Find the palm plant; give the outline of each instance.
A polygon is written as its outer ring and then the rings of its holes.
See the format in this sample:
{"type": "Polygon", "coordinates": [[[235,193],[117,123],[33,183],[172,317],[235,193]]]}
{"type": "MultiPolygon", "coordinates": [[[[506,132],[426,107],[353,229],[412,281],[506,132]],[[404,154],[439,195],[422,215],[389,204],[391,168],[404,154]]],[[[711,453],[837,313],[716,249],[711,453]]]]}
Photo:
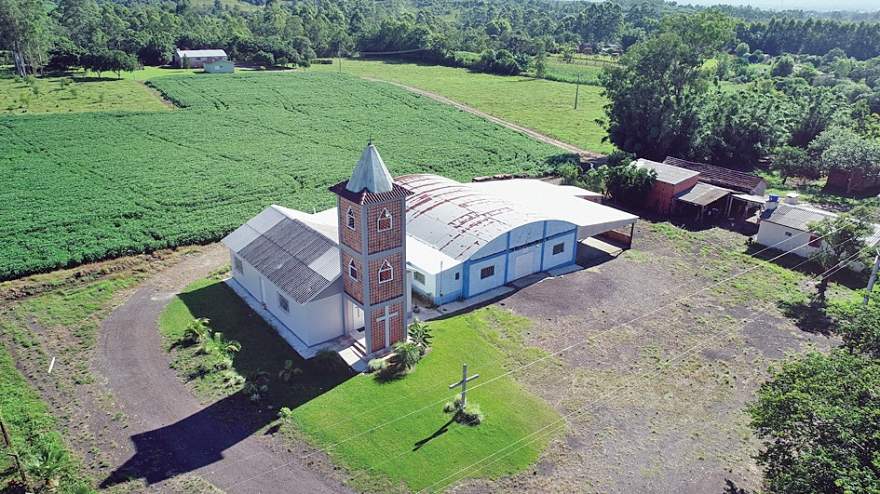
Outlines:
{"type": "Polygon", "coordinates": [[[430,346],[432,338],[431,329],[429,325],[416,318],[409,326],[408,330],[409,340],[413,343],[418,346],[421,355],[424,355],[430,346]]]}
{"type": "Polygon", "coordinates": [[[411,342],[397,342],[394,347],[398,362],[405,370],[410,370],[418,363],[421,358],[421,352],[419,346],[411,342]]]}
{"type": "Polygon", "coordinates": [[[204,341],[211,332],[209,325],[210,320],[207,318],[197,318],[192,320],[185,329],[183,336],[184,340],[194,343],[199,343],[204,341]]]}

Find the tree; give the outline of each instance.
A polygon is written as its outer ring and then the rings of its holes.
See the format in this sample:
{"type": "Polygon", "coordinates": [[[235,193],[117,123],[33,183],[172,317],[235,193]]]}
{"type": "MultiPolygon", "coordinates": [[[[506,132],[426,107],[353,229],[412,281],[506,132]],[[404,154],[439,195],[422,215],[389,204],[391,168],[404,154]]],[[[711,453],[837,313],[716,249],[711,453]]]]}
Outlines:
{"type": "Polygon", "coordinates": [[[636,207],[641,206],[656,180],[656,171],[638,167],[632,164],[622,166],[607,167],[605,173],[605,187],[612,198],[620,204],[636,207]]]}
{"type": "Polygon", "coordinates": [[[546,75],[546,52],[542,49],[535,58],[534,61],[535,76],[538,78],[544,78],[546,75]]]}
{"type": "Polygon", "coordinates": [[[811,142],[810,149],[820,160],[824,168],[828,170],[840,170],[848,172],[854,172],[870,176],[880,174],[880,144],[877,140],[861,136],[853,130],[840,126],[835,126],[823,132],[811,142]]]}
{"type": "Polygon", "coordinates": [[[865,240],[873,231],[872,212],[867,206],[859,206],[848,212],[835,217],[827,219],[809,226],[810,230],[819,239],[819,249],[815,258],[824,273],[817,287],[817,295],[820,301],[824,301],[830,277],[836,268],[846,269],[850,262],[866,261],[866,255],[863,251],[865,247],[865,240]]]}
{"type": "Polygon", "coordinates": [[[789,104],[782,94],[772,89],[757,85],[733,90],[716,90],[706,93],[698,102],[697,127],[692,140],[690,154],[703,160],[721,165],[734,167],[753,166],[770,154],[771,149],[783,143],[787,138],[787,118],[790,111],[789,104]]]}
{"type": "Polygon", "coordinates": [[[770,493],[799,494],[818,493],[835,494],[880,492],[880,472],[878,468],[880,445],[880,365],[878,360],[840,350],[835,350],[829,355],[813,352],[785,362],[779,370],[770,369],[773,377],[759,389],[757,401],[748,407],[751,425],[764,444],[757,457],[759,463],[764,469],[765,489],[770,493]]]}
{"type": "Polygon", "coordinates": [[[812,159],[808,154],[806,150],[797,147],[784,145],[776,148],[772,153],[771,158],[771,163],[772,169],[778,171],[783,179],[783,186],[790,177],[800,177],[812,179],[817,179],[821,174],[821,168],[816,160],[812,159]]]}
{"type": "Polygon", "coordinates": [[[51,35],[52,25],[47,13],[49,9],[41,0],[0,0],[0,45],[0,49],[10,51],[15,69],[19,76],[24,77],[30,74],[36,74],[48,61],[48,51],[51,45],[51,35]]]}
{"type": "Polygon", "coordinates": [[[789,55],[785,55],[778,58],[771,68],[771,75],[775,77],[789,77],[794,71],[795,63],[793,58],[789,55]]]}
{"type": "Polygon", "coordinates": [[[750,51],[750,48],[748,44],[744,42],[740,42],[736,47],[735,50],[735,54],[739,57],[744,57],[748,55],[750,51]]]}
{"type": "Polygon", "coordinates": [[[829,309],[837,323],[839,333],[843,339],[843,344],[851,353],[858,353],[876,359],[880,359],[880,304],[874,303],[863,305],[859,303],[849,303],[829,309]]]}

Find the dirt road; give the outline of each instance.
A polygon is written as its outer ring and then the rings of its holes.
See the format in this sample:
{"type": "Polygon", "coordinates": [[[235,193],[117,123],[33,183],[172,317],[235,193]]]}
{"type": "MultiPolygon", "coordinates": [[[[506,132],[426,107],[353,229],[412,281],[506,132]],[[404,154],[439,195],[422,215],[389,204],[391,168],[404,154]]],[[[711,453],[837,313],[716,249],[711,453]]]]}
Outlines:
{"type": "Polygon", "coordinates": [[[603,155],[590,151],[585,150],[546,135],[529,128],[507,121],[438,94],[396,82],[369,77],[361,77],[365,80],[384,83],[396,86],[406,90],[451,106],[512,130],[522,133],[534,139],[560,148],[567,152],[577,154],[588,160],[602,158],[603,155]]]}
{"type": "Polygon", "coordinates": [[[226,250],[219,245],[214,245],[151,278],[105,320],[102,329],[97,369],[107,380],[109,387],[127,420],[134,454],[121,465],[114,465],[115,471],[101,485],[107,487],[132,479],[143,479],[156,491],[175,490],[167,486],[170,479],[183,474],[191,474],[206,480],[223,491],[239,493],[327,493],[348,491],[341,484],[321,477],[299,460],[303,452],[285,450],[270,436],[259,431],[273,417],[247,417],[270,413],[251,406],[253,414],[241,414],[243,397],[236,395],[205,406],[194,397],[171,368],[157,328],[158,317],[174,295],[190,283],[205,276],[228,261],[226,250]]]}

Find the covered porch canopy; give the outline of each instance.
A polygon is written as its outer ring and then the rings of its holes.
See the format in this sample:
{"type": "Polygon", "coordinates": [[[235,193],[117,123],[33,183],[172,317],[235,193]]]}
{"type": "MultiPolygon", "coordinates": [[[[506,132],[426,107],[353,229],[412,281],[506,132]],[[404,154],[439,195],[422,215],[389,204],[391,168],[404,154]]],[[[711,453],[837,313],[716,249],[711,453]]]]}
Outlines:
{"type": "Polygon", "coordinates": [[[697,182],[695,186],[679,194],[676,198],[677,201],[695,207],[699,209],[697,220],[702,220],[706,209],[711,206],[717,207],[725,216],[729,215],[731,207],[733,190],[723,188],[701,182],[697,182]]]}
{"type": "Polygon", "coordinates": [[[512,203],[521,205],[531,211],[549,219],[565,221],[577,226],[577,241],[600,236],[624,244],[626,248],[631,247],[634,227],[639,218],[629,213],[586,199],[595,193],[571,186],[560,186],[537,179],[510,179],[506,180],[479,182],[467,185],[482,192],[500,197],[512,203]],[[629,236],[617,231],[629,226],[629,236]]]}

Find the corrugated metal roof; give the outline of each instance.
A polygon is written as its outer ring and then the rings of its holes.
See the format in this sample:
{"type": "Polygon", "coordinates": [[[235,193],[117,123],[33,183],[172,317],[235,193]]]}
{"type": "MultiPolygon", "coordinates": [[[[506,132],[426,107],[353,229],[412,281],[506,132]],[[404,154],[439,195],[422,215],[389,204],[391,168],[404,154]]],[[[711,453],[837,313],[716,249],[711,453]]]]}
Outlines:
{"type": "Polygon", "coordinates": [[[446,255],[459,261],[468,259],[489,243],[513,229],[531,223],[543,221],[558,221],[567,222],[578,228],[579,239],[635,222],[638,218],[630,214],[573,196],[568,196],[555,185],[535,180],[512,180],[463,184],[437,175],[421,174],[399,177],[397,181],[414,193],[407,200],[407,233],[446,255]]]}
{"type": "Polygon", "coordinates": [[[642,168],[646,168],[654,170],[657,174],[657,181],[674,185],[699,175],[699,172],[694,171],[662,163],[641,158],[635,161],[635,166],[642,168]]]}
{"type": "Polygon", "coordinates": [[[679,194],[676,199],[684,202],[701,206],[706,206],[732,193],[734,191],[701,182],[698,182],[695,186],[679,194]]]}
{"type": "Polygon", "coordinates": [[[285,293],[302,305],[329,286],[338,273],[338,250],[337,245],[323,235],[297,220],[284,218],[266,232],[258,236],[246,246],[238,251],[238,255],[252,266],[285,293]],[[320,273],[309,266],[330,254],[337,259],[337,267],[335,271],[327,269],[326,263],[320,264],[324,273],[320,273]]]}
{"type": "Polygon", "coordinates": [[[689,161],[669,156],[662,163],[694,171],[701,174],[700,179],[706,183],[747,193],[763,192],[766,185],[763,179],[753,174],[714,165],[689,161]]]}
{"type": "Polygon", "coordinates": [[[178,56],[182,58],[185,56],[189,58],[214,57],[226,57],[227,53],[221,49],[206,49],[186,50],[182,50],[178,49],[177,52],[178,56]]]}
{"type": "Polygon", "coordinates": [[[335,224],[324,224],[314,215],[274,205],[269,207],[224,238],[222,242],[275,284],[285,293],[299,303],[305,303],[332,284],[340,276],[339,257],[337,243],[338,231],[335,224]]]}
{"type": "Polygon", "coordinates": [[[821,210],[803,205],[799,205],[779,204],[776,208],[764,211],[761,216],[762,221],[766,221],[802,231],[808,231],[811,224],[820,222],[825,219],[838,217],[835,213],[821,210]]]}

